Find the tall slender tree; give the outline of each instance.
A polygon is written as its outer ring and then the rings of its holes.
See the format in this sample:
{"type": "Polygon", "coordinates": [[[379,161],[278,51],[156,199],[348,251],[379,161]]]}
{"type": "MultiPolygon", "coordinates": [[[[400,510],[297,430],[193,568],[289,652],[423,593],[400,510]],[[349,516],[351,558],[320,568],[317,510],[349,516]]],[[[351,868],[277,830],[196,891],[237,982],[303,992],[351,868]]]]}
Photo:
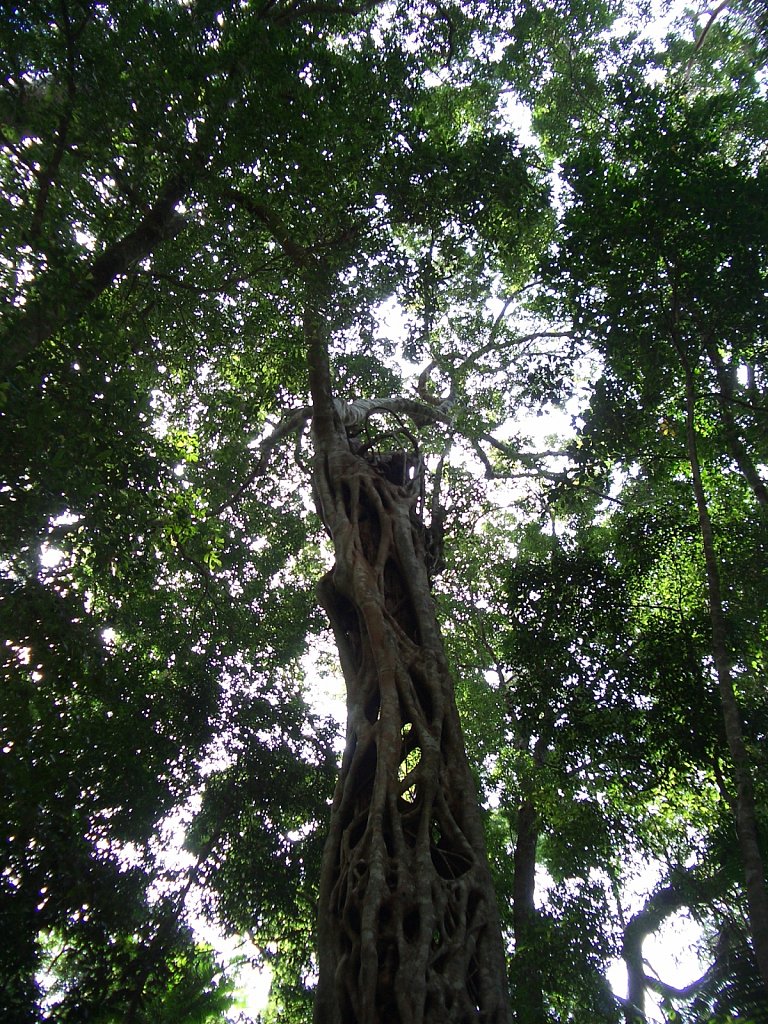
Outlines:
{"type": "Polygon", "coordinates": [[[575,316],[606,358],[606,381],[595,401],[593,453],[611,457],[603,446],[610,435],[624,437],[614,454],[661,478],[667,475],[658,464],[660,444],[649,441],[648,429],[662,433],[690,481],[702,558],[702,579],[707,595],[710,643],[732,773],[734,821],[741,855],[754,956],[764,984],[768,984],[768,906],[759,809],[754,794],[755,764],[745,739],[744,707],[751,705],[757,680],[751,683],[748,650],[737,642],[739,605],[751,606],[755,596],[733,594],[726,613],[724,574],[729,573],[707,485],[721,474],[748,495],[760,522],[764,486],[753,460],[762,443],[741,416],[738,428],[732,380],[754,346],[762,347],[765,322],[762,279],[764,274],[764,169],[755,163],[755,140],[750,128],[762,118],[759,99],[747,104],[740,136],[726,143],[723,128],[735,114],[732,98],[692,98],[646,85],[631,75],[616,82],[615,132],[612,142],[600,152],[594,147],[573,162],[571,182],[577,197],[566,218],[568,237],[561,260],[574,300],[575,316]],[[615,434],[617,406],[625,403],[632,393],[636,443],[630,445],[625,423],[615,434]],[[730,459],[741,480],[733,480],[730,459]]]}

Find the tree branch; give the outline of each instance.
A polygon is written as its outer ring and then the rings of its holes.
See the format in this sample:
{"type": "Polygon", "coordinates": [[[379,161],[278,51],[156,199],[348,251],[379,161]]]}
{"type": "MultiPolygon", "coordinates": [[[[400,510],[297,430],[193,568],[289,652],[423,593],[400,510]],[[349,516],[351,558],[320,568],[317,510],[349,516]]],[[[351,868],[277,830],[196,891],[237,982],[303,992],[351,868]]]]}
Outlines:
{"type": "Polygon", "coordinates": [[[309,257],[309,250],[294,240],[287,226],[277,213],[265,204],[244,193],[235,187],[228,187],[222,191],[223,198],[228,198],[237,206],[254,216],[269,232],[294,265],[298,268],[303,268],[307,266],[309,257]]]}
{"type": "Polygon", "coordinates": [[[217,83],[219,90],[210,103],[208,120],[198,129],[197,137],[187,142],[176,157],[176,170],[160,186],[154,202],[145,209],[138,223],[121,237],[109,244],[88,263],[51,264],[34,282],[34,297],[23,306],[6,306],[0,338],[0,380],[7,379],[16,367],[30,357],[36,349],[69,324],[77,321],[91,303],[137,263],[151,255],[161,244],[177,236],[187,222],[176,210],[208,161],[220,123],[216,118],[229,102],[234,70],[217,83]]]}
{"type": "Polygon", "coordinates": [[[259,476],[265,475],[273,451],[286,437],[304,430],[312,415],[312,406],[303,406],[284,415],[268,436],[262,440],[257,449],[259,456],[251,471],[243,482],[233,494],[209,513],[209,518],[218,516],[227,508],[233,508],[247,490],[259,476]]]}
{"type": "MultiPolygon", "coordinates": [[[[488,341],[459,364],[456,370],[461,371],[468,369],[486,354],[494,349],[497,344],[496,340],[506,311],[512,300],[511,297],[505,304],[491,328],[488,341]]],[[[571,339],[575,336],[573,331],[537,331],[517,337],[511,338],[504,347],[509,348],[522,345],[541,339],[571,339]]]]}
{"type": "Polygon", "coordinates": [[[668,999],[688,1000],[694,997],[700,990],[712,977],[719,961],[715,961],[699,979],[682,988],[677,988],[649,975],[645,974],[645,983],[648,988],[668,999]]]}
{"type": "MultiPolygon", "coordinates": [[[[374,412],[380,411],[409,417],[417,427],[440,422],[449,423],[451,419],[443,408],[407,398],[394,396],[375,399],[361,399],[349,402],[339,399],[332,399],[332,409],[341,426],[347,429],[361,425],[374,412]]],[[[285,413],[267,436],[263,438],[256,449],[258,456],[251,471],[234,493],[210,512],[208,516],[215,517],[227,508],[232,508],[259,476],[264,475],[267,471],[272,454],[282,441],[293,435],[300,435],[306,428],[313,416],[313,406],[307,405],[285,413]]]]}
{"type": "Polygon", "coordinates": [[[187,179],[178,174],[165,185],[158,198],[134,229],[109,246],[86,267],[81,264],[67,273],[65,283],[61,282],[61,267],[51,267],[44,273],[37,289],[41,296],[5,317],[0,364],[0,377],[6,377],[41,345],[67,324],[76,321],[90,304],[97,298],[120,276],[125,274],[138,262],[152,253],[159,244],[177,236],[186,222],[174,209],[185,193],[187,179]],[[52,295],[65,296],[62,302],[54,299],[52,295]]]}

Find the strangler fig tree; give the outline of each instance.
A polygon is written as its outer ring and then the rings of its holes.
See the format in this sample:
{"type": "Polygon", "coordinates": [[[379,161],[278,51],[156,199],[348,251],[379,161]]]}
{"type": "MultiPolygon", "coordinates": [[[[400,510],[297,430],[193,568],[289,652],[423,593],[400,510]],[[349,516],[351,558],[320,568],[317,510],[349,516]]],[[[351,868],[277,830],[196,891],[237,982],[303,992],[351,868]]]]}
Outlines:
{"type": "Polygon", "coordinates": [[[450,420],[450,402],[430,404],[403,397],[345,402],[333,395],[328,347],[328,328],[317,274],[311,274],[305,297],[304,332],[312,405],[293,414],[263,445],[264,456],[285,431],[311,420],[313,492],[320,517],[333,544],[335,563],[318,584],[319,597],[334,632],[347,690],[347,737],[322,864],[318,919],[318,984],[315,1003],[315,1024],[493,1022],[510,1022],[504,947],[486,851],[477,792],[466,756],[454,693],[431,592],[432,529],[440,524],[425,522],[425,465],[418,446],[418,427],[450,420]],[[393,418],[394,429],[362,430],[375,413],[393,418]]]}

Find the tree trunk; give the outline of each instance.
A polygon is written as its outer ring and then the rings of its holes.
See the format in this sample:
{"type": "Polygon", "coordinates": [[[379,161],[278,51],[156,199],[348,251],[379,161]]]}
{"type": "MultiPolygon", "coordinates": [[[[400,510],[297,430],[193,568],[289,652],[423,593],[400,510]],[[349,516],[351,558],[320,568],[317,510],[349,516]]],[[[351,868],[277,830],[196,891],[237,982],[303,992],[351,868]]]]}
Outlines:
{"type": "Polygon", "coordinates": [[[319,594],[334,629],[347,688],[348,732],[321,872],[318,935],[319,978],[315,1006],[315,1024],[455,1024],[510,1022],[504,952],[476,790],[465,753],[452,684],[437,623],[426,565],[425,532],[418,510],[422,468],[418,456],[408,451],[354,452],[333,406],[320,314],[309,312],[305,320],[313,401],[314,485],[318,508],[334,544],[336,565],[322,580],[319,594]]]}
{"type": "Polygon", "coordinates": [[[755,958],[764,986],[768,991],[768,894],[759,840],[750,761],[744,741],[740,708],[734,687],[727,637],[727,628],[721,593],[720,573],[711,520],[700,468],[695,417],[696,396],[693,370],[681,344],[674,345],[681,360],[685,379],[685,406],[687,447],[705,561],[713,657],[718,684],[726,736],[732,763],[736,792],[735,808],[736,828],[745,880],[748,914],[755,958]]]}
{"type": "Polygon", "coordinates": [[[526,797],[518,808],[516,823],[517,837],[514,854],[513,919],[515,942],[514,968],[517,979],[515,1013],[517,1024],[546,1024],[547,1019],[540,967],[539,918],[535,903],[535,877],[539,831],[538,813],[533,802],[526,797]]]}

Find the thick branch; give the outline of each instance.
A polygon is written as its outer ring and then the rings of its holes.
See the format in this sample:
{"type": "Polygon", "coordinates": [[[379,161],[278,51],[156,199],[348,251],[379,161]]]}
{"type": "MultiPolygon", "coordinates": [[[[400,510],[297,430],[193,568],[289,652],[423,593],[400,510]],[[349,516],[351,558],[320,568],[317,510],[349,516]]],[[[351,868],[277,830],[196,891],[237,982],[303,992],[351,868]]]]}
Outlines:
{"type": "Polygon", "coordinates": [[[282,218],[270,207],[234,187],[224,188],[222,193],[223,197],[230,200],[233,204],[255,217],[269,232],[295,267],[300,269],[308,266],[310,255],[308,249],[296,242],[282,218]]]}
{"type": "Polygon", "coordinates": [[[136,264],[152,254],[160,244],[177,236],[186,223],[176,208],[187,192],[205,158],[205,153],[201,145],[197,144],[192,147],[180,170],[166,181],[156,199],[133,229],[111,244],[88,264],[83,263],[62,273],[62,267],[50,266],[35,284],[39,298],[5,314],[5,322],[0,341],[0,378],[5,378],[40,346],[65,326],[76,321],[93,301],[136,264]]]}
{"type": "Polygon", "coordinates": [[[646,986],[667,999],[690,1000],[710,981],[718,966],[718,962],[716,961],[701,977],[680,989],[646,974],[645,980],[646,986]]]}
{"type": "Polygon", "coordinates": [[[379,411],[408,416],[417,428],[438,423],[448,424],[452,422],[450,401],[445,401],[434,404],[401,396],[389,396],[389,397],[366,399],[358,399],[348,403],[337,399],[334,407],[346,427],[353,427],[364,424],[373,413],[379,411]]]}
{"type": "Polygon", "coordinates": [[[1,343],[0,377],[7,377],[14,367],[26,360],[37,348],[65,326],[76,321],[93,301],[140,260],[150,255],[159,244],[176,236],[184,225],[184,220],[174,209],[185,193],[188,180],[183,176],[177,176],[166,184],[159,197],[134,229],[110,246],[89,265],[80,265],[68,272],[62,285],[60,268],[51,268],[45,272],[37,287],[41,297],[5,316],[6,325],[1,343]]]}
{"type": "Polygon", "coordinates": [[[232,69],[215,85],[216,93],[210,98],[208,120],[198,127],[196,138],[187,142],[176,156],[176,169],[161,185],[153,203],[145,209],[137,224],[121,237],[108,245],[90,261],[68,266],[53,262],[35,281],[34,296],[23,306],[5,308],[0,335],[0,380],[5,379],[39,347],[68,325],[76,322],[92,302],[138,263],[153,254],[160,245],[176,237],[187,222],[176,210],[206,165],[215,142],[216,131],[220,128],[219,116],[226,110],[236,73],[232,69]]]}

